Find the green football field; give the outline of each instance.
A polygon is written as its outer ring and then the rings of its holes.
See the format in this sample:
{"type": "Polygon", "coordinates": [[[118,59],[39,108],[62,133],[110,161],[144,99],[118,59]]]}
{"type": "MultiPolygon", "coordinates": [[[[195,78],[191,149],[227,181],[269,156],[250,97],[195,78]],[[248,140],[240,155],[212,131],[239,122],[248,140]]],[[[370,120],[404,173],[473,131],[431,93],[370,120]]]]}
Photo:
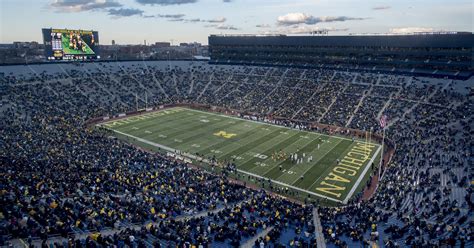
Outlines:
{"type": "Polygon", "coordinates": [[[176,107],[155,112],[109,121],[100,125],[115,132],[119,138],[125,138],[136,144],[147,148],[153,147],[175,153],[179,153],[192,160],[197,159],[208,159],[214,157],[220,162],[234,161],[240,173],[257,178],[269,179],[280,186],[334,202],[345,203],[365,185],[372,164],[377,162],[381,148],[378,144],[373,143],[368,140],[354,140],[344,137],[323,135],[318,133],[305,131],[213,113],[186,108],[176,107]]]}

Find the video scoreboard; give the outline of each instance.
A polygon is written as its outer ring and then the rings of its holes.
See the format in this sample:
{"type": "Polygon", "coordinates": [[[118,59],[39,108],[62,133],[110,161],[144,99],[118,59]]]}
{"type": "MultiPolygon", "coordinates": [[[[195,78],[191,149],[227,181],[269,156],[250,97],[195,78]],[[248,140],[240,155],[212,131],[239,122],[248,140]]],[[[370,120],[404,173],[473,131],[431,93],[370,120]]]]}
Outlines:
{"type": "Polygon", "coordinates": [[[69,60],[73,61],[78,60],[95,60],[100,59],[99,48],[99,37],[97,31],[85,30],[59,29],[42,29],[45,48],[45,55],[48,60],[69,60]]]}

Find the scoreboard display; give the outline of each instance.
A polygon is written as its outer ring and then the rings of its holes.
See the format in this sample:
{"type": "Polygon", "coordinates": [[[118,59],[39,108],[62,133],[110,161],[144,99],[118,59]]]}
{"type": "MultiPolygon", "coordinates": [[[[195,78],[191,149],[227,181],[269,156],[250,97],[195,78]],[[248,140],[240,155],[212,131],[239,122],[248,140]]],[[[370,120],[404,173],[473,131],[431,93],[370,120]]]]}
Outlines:
{"type": "Polygon", "coordinates": [[[83,30],[57,29],[43,29],[43,37],[45,48],[45,55],[48,60],[93,60],[100,59],[99,50],[99,37],[97,31],[83,30]]]}

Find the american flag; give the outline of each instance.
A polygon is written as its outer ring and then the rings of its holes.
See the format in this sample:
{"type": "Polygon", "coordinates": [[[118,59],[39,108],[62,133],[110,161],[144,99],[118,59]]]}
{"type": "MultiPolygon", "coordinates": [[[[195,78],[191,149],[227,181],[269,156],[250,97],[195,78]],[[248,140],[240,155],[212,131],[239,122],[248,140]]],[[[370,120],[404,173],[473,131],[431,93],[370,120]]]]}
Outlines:
{"type": "Polygon", "coordinates": [[[379,122],[381,127],[384,128],[385,128],[385,127],[387,123],[387,117],[386,115],[382,115],[379,122]]]}

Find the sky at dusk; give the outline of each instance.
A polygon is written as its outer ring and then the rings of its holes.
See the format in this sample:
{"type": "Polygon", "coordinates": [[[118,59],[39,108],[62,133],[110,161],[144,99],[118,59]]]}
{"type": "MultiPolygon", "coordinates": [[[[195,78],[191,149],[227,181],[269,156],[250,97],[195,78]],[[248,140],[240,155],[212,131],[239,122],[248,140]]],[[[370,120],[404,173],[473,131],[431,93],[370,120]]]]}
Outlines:
{"type": "Polygon", "coordinates": [[[212,34],[307,34],[311,31],[326,30],[332,35],[341,35],[353,33],[400,33],[440,31],[473,31],[474,22],[473,15],[474,6],[472,1],[448,0],[400,0],[396,1],[324,0],[192,0],[0,0],[1,19],[0,30],[0,43],[10,43],[14,41],[35,41],[42,42],[41,28],[60,28],[98,30],[101,44],[110,44],[113,39],[118,44],[140,44],[145,40],[149,43],[160,41],[169,41],[174,43],[194,41],[207,44],[207,37],[212,34]]]}

